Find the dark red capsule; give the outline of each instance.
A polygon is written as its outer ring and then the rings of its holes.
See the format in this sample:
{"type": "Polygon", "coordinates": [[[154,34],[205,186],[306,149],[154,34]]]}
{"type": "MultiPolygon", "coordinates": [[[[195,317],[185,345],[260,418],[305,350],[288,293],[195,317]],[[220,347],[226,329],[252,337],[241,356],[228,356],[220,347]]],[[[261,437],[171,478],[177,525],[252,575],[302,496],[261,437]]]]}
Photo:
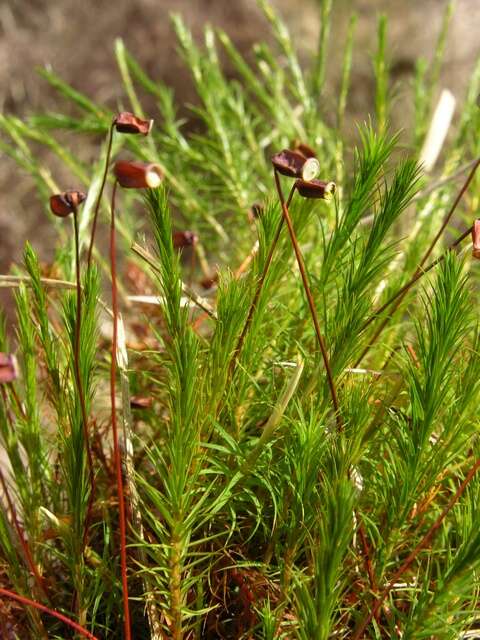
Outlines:
{"type": "Polygon", "coordinates": [[[299,178],[306,181],[314,179],[318,174],[320,168],[318,160],[313,157],[307,158],[301,153],[292,150],[284,149],[272,157],[272,163],[276,171],[281,174],[290,177],[299,178]]]}
{"type": "Polygon", "coordinates": [[[147,188],[155,188],[159,186],[163,178],[163,173],[159,165],[152,163],[147,163],[122,161],[118,161],[114,167],[114,173],[119,184],[125,188],[136,188],[140,189],[147,188]]]}
{"type": "Polygon", "coordinates": [[[297,180],[295,186],[299,194],[304,198],[317,199],[322,199],[328,201],[332,199],[336,190],[336,186],[334,182],[328,182],[316,179],[311,181],[297,180]]]}
{"type": "Polygon", "coordinates": [[[193,246],[198,242],[198,235],[191,231],[175,231],[172,235],[173,244],[174,248],[183,248],[193,246]]]}
{"type": "Polygon", "coordinates": [[[128,134],[140,134],[145,136],[149,134],[153,125],[153,120],[145,120],[140,118],[129,112],[121,112],[114,119],[113,123],[117,132],[128,134]]]}
{"type": "Polygon", "coordinates": [[[13,381],[18,378],[18,367],[16,359],[14,355],[0,352],[0,384],[9,383],[13,381]]]}
{"type": "Polygon", "coordinates": [[[73,190],[51,196],[50,201],[50,208],[53,214],[59,217],[65,217],[74,212],[82,202],[86,199],[86,195],[82,192],[73,190]]]}
{"type": "Polygon", "coordinates": [[[215,286],[218,282],[219,281],[219,277],[218,273],[217,273],[210,277],[206,277],[201,280],[200,283],[203,289],[208,290],[215,286]]]}

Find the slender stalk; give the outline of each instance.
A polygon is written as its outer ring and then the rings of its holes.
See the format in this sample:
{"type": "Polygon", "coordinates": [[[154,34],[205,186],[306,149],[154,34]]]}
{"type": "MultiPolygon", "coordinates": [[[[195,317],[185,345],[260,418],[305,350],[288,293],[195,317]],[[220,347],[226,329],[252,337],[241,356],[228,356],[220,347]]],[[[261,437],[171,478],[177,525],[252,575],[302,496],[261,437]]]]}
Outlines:
{"type": "MultiPolygon", "coordinates": [[[[242,351],[245,339],[253,319],[264,283],[271,265],[273,257],[285,220],[283,216],[279,222],[266,259],[262,272],[257,284],[252,301],[250,305],[246,320],[229,363],[227,381],[231,381],[233,379],[238,361],[242,351]]],[[[290,191],[287,202],[287,207],[289,206],[293,197],[295,190],[295,185],[293,185],[290,191]]]]}
{"type": "Polygon", "coordinates": [[[475,461],[467,475],[458,488],[456,492],[442,512],[437,518],[423,538],[408,556],[399,568],[378,597],[373,605],[371,610],[357,628],[351,640],[359,640],[367,627],[378,612],[384,601],[399,579],[411,565],[418,555],[430,542],[442,524],[445,518],[461,497],[465,490],[480,468],[480,458],[475,461]]]}
{"type": "Polygon", "coordinates": [[[437,243],[450,221],[460,201],[467,190],[480,164],[480,156],[474,164],[465,182],[457,195],[457,196],[449,211],[445,217],[440,228],[423,257],[417,269],[417,273],[423,266],[430,256],[437,243]]]}
{"type": "MultiPolygon", "coordinates": [[[[370,555],[370,549],[368,543],[366,531],[362,520],[360,515],[357,511],[355,514],[358,521],[358,531],[362,547],[363,556],[366,569],[370,584],[370,588],[373,593],[377,590],[377,585],[373,568],[370,555]]],[[[376,624],[380,624],[378,612],[375,615],[376,624]]]]}
{"type": "Polygon", "coordinates": [[[326,371],[328,384],[333,404],[338,431],[343,431],[343,425],[339,409],[338,399],[326,345],[321,331],[313,297],[309,284],[303,257],[298,243],[289,212],[282,190],[278,173],[274,170],[275,183],[282,209],[284,219],[287,225],[296,257],[309,307],[317,338],[320,348],[326,371]]]}
{"type": "Polygon", "coordinates": [[[122,589],[124,617],[124,628],[125,640],[131,640],[131,634],[130,615],[128,595],[127,564],[126,537],[126,514],[121,455],[119,441],[116,413],[116,366],[118,335],[118,303],[116,273],[115,219],[115,197],[118,183],[115,181],[112,192],[111,207],[110,250],[110,262],[111,266],[113,327],[110,380],[111,410],[111,416],[113,437],[114,457],[116,475],[119,509],[120,547],[122,589]]]}
{"type": "Polygon", "coordinates": [[[95,207],[94,212],[90,242],[87,259],[87,269],[90,268],[92,256],[96,231],[97,222],[99,210],[107,177],[111,154],[113,138],[114,126],[112,121],[109,131],[108,143],[104,171],[100,188],[95,207]]]}
{"type": "Polygon", "coordinates": [[[429,184],[426,188],[419,192],[412,198],[411,203],[417,202],[431,193],[443,186],[457,179],[462,176],[465,172],[475,166],[478,161],[479,160],[475,159],[463,165],[456,171],[452,174],[448,176],[439,179],[429,184]]]}
{"type": "Polygon", "coordinates": [[[441,262],[443,261],[450,251],[457,247],[462,241],[472,233],[473,225],[465,231],[452,243],[449,246],[445,252],[435,260],[427,267],[414,275],[411,280],[398,291],[391,298],[372,314],[372,315],[364,324],[361,329],[362,331],[379,315],[384,311],[396,300],[404,293],[405,293],[422,277],[441,262]]]}
{"type": "Polygon", "coordinates": [[[77,209],[75,207],[73,214],[75,239],[76,295],[76,314],[74,344],[74,368],[77,387],[82,417],[82,421],[88,467],[90,488],[90,492],[85,520],[83,540],[83,548],[88,544],[88,535],[95,494],[95,479],[92,453],[90,444],[88,422],[88,416],[86,406],[85,396],[81,374],[80,365],[81,320],[82,316],[82,293],[80,269],[80,255],[79,230],[77,209]]]}
{"type": "Polygon", "coordinates": [[[20,415],[23,419],[26,419],[25,411],[22,405],[21,401],[15,388],[15,387],[14,383],[10,383],[9,388],[11,392],[20,415]]]}
{"type": "Polygon", "coordinates": [[[462,241],[472,233],[473,225],[465,231],[452,243],[449,246],[445,252],[424,269],[417,269],[412,279],[400,289],[368,318],[359,331],[362,332],[380,315],[393,303],[396,302],[390,314],[378,328],[376,332],[354,365],[354,368],[358,367],[361,361],[379,336],[383,329],[406,295],[413,285],[432,269],[445,259],[449,252],[456,248],[462,241]]]}
{"type": "Polygon", "coordinates": [[[0,483],[5,496],[12,520],[15,529],[25,556],[26,562],[40,590],[48,601],[50,601],[50,599],[45,586],[43,577],[39,573],[38,569],[34,561],[33,556],[23,530],[18,520],[16,509],[13,500],[12,500],[8,486],[2,471],[0,469],[0,483]]]}
{"type": "Polygon", "coordinates": [[[430,256],[436,245],[449,223],[460,201],[471,183],[480,164],[480,156],[474,163],[465,181],[457,195],[450,209],[445,217],[439,230],[433,239],[422,258],[410,282],[406,285],[390,300],[365,323],[362,329],[366,328],[375,317],[395,300],[397,301],[390,315],[385,318],[380,325],[357,361],[355,366],[357,366],[375,343],[388,323],[394,312],[398,309],[408,290],[413,283],[427,271],[422,268],[430,256]]]}
{"type": "Polygon", "coordinates": [[[62,614],[31,599],[24,597],[12,591],[0,587],[0,595],[18,602],[25,605],[34,607],[36,609],[56,618],[70,627],[80,634],[80,635],[89,640],[97,640],[99,639],[86,629],[62,614]]]}

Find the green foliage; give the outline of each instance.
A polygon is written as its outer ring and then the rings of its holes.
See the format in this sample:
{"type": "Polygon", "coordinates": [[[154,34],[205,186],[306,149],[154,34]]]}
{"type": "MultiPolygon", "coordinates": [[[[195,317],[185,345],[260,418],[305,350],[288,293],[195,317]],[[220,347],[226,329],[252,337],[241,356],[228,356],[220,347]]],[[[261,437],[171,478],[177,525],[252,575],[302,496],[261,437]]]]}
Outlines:
{"type": "MultiPolygon", "coordinates": [[[[123,152],[162,166],[165,184],[139,197],[138,190],[118,190],[121,329],[117,356],[122,396],[117,398],[129,523],[128,576],[135,639],[288,638],[309,639],[352,638],[381,595],[381,604],[367,628],[367,637],[456,638],[477,624],[480,544],[478,508],[480,481],[470,472],[479,456],[477,437],[480,384],[477,265],[451,252],[407,293],[376,340],[372,340],[371,314],[409,281],[457,192],[452,176],[468,156],[477,154],[479,66],[472,79],[457,132],[446,152],[441,184],[422,176],[416,160],[430,122],[449,14],[448,10],[432,63],[418,62],[414,88],[413,151],[399,156],[403,135],[388,132],[393,90],[389,75],[386,17],[379,18],[377,50],[372,59],[376,84],[374,119],[359,127],[357,142],[345,138],[344,125],[354,47],[355,16],[351,18],[334,118],[323,110],[332,1],[319,2],[321,24],[318,45],[309,68],[303,69],[285,24],[265,0],[258,2],[271,26],[274,44],[257,43],[248,63],[225,33],[207,26],[203,45],[197,43],[179,15],[172,18],[181,54],[192,75],[198,99],[192,109],[195,127],[179,119],[172,90],[147,75],[120,39],[114,47],[126,100],[138,116],[155,116],[156,125],[147,139],[113,133],[113,157],[123,152]],[[314,147],[321,162],[321,179],[338,181],[334,202],[305,199],[293,191],[289,209],[307,268],[338,395],[342,422],[336,424],[307,302],[275,192],[269,156],[297,139],[314,147]],[[277,232],[279,240],[237,359],[236,349],[277,232]],[[173,241],[175,227],[198,233],[198,242],[180,252],[173,241]],[[155,99],[158,114],[143,113],[144,93],[155,99]],[[233,66],[236,79],[227,79],[220,61],[225,55],[233,66]],[[206,293],[199,285],[204,276],[217,284],[206,293]],[[254,222],[247,216],[254,202],[262,213],[254,222]],[[386,589],[404,562],[400,578],[386,589]]],[[[75,356],[78,294],[73,283],[75,256],[70,225],[60,221],[56,278],[44,278],[34,248],[25,245],[24,270],[1,278],[2,286],[16,287],[17,328],[10,346],[1,323],[0,350],[17,352],[21,375],[11,383],[0,385],[0,453],[14,514],[3,490],[0,512],[0,583],[65,613],[102,639],[119,637],[123,616],[117,534],[118,520],[107,386],[111,314],[97,266],[109,275],[100,244],[89,270],[82,259],[79,371],[85,399],[96,483],[91,484],[75,356]],[[33,576],[24,540],[47,590],[33,576]]],[[[86,247],[105,160],[105,147],[97,163],[85,163],[76,152],[79,140],[108,133],[112,114],[46,70],[41,73],[69,105],[69,115],[54,113],[32,116],[27,122],[5,115],[0,118],[1,149],[32,175],[45,202],[58,185],[34,156],[34,145],[43,144],[60,158],[89,196],[79,213],[81,249],[86,247]]],[[[60,622],[31,611],[24,619],[25,637],[66,637],[60,622]]],[[[453,226],[463,228],[461,201],[453,226]]],[[[101,225],[109,200],[101,202],[101,225]]],[[[437,244],[431,259],[442,254],[437,244]]]]}

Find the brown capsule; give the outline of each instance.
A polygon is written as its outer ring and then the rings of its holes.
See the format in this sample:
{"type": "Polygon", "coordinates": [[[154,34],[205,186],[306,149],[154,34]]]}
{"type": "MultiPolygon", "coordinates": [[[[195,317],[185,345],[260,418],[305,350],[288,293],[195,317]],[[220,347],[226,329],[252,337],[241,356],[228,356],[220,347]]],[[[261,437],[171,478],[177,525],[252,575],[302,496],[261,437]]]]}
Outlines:
{"type": "Polygon", "coordinates": [[[310,180],[312,181],[296,180],[295,186],[299,194],[303,197],[313,199],[322,199],[328,201],[332,199],[336,190],[336,186],[334,182],[328,182],[320,180],[310,180]]]}
{"type": "Polygon", "coordinates": [[[175,231],[172,235],[173,245],[175,249],[193,246],[198,242],[198,236],[194,232],[188,231],[175,231]]]}
{"type": "Polygon", "coordinates": [[[272,157],[272,163],[276,171],[281,174],[290,177],[299,178],[305,181],[309,181],[313,179],[318,175],[320,168],[318,160],[313,157],[306,158],[303,154],[292,150],[284,149],[272,157]]]}
{"type": "Polygon", "coordinates": [[[132,396],[130,399],[130,405],[132,409],[148,409],[152,407],[153,403],[153,399],[151,396],[147,397],[141,396],[132,396]]]}
{"type": "Polygon", "coordinates": [[[480,219],[475,219],[472,230],[472,237],[473,247],[472,256],[477,259],[480,259],[480,219]]]}
{"type": "Polygon", "coordinates": [[[159,186],[163,178],[163,174],[160,166],[153,163],[147,163],[122,161],[118,161],[114,167],[114,173],[119,184],[125,188],[136,188],[140,189],[147,188],[155,188],[159,186]]]}
{"type": "Polygon", "coordinates": [[[265,206],[259,203],[254,203],[247,212],[247,217],[249,222],[253,224],[256,220],[257,220],[264,214],[265,210],[265,206]]]}
{"type": "Polygon", "coordinates": [[[301,177],[301,171],[305,162],[305,158],[299,153],[285,149],[272,157],[272,163],[277,172],[290,177],[301,177]]]}
{"type": "Polygon", "coordinates": [[[13,381],[18,378],[18,367],[16,359],[14,355],[4,353],[0,353],[0,384],[9,383],[13,381]]]}
{"type": "Polygon", "coordinates": [[[51,196],[50,201],[50,208],[53,214],[59,217],[65,217],[74,212],[78,207],[86,199],[86,195],[83,192],[72,190],[51,196]]]}
{"type": "Polygon", "coordinates": [[[129,112],[120,112],[114,119],[113,123],[117,132],[128,134],[141,134],[145,136],[149,134],[153,125],[153,119],[149,120],[145,120],[137,117],[133,114],[129,112]]]}
{"type": "Polygon", "coordinates": [[[217,284],[218,284],[219,277],[218,273],[217,273],[210,277],[206,277],[201,280],[200,283],[203,289],[208,290],[210,289],[217,284]]]}

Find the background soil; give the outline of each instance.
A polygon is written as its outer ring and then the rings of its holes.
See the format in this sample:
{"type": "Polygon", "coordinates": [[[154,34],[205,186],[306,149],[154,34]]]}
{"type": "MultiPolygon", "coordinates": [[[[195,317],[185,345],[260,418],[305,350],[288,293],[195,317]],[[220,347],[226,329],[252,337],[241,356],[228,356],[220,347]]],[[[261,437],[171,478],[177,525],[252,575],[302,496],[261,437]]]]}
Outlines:
{"type": "MultiPolygon", "coordinates": [[[[248,52],[257,39],[270,39],[266,22],[254,0],[117,0],[113,3],[102,0],[0,0],[0,108],[5,112],[23,115],[40,110],[64,110],[65,106],[35,72],[35,67],[48,64],[67,81],[96,100],[114,107],[121,94],[120,81],[113,54],[113,42],[120,35],[152,77],[159,79],[174,87],[179,104],[195,100],[189,75],[177,53],[175,40],[169,19],[170,11],[181,13],[198,39],[206,22],[225,29],[242,51],[248,52]]],[[[365,119],[372,107],[373,88],[370,55],[375,46],[376,15],[380,10],[388,13],[390,51],[395,77],[407,81],[411,75],[415,58],[419,56],[431,57],[447,0],[334,0],[334,27],[331,35],[328,83],[331,94],[339,83],[339,67],[349,15],[354,10],[359,14],[353,71],[353,89],[348,106],[350,123],[365,119]]],[[[35,191],[31,181],[8,158],[0,156],[0,273],[5,273],[13,260],[20,259],[24,241],[29,239],[45,260],[51,258],[54,240],[52,227],[35,198],[35,191]]],[[[480,23],[480,0],[458,0],[448,39],[446,62],[442,82],[460,98],[480,50],[477,36],[480,23]]],[[[317,0],[271,0],[286,20],[300,48],[302,59],[306,62],[314,49],[319,25],[317,0]]],[[[411,111],[408,90],[400,91],[396,105],[395,126],[408,124],[411,111]]]]}

